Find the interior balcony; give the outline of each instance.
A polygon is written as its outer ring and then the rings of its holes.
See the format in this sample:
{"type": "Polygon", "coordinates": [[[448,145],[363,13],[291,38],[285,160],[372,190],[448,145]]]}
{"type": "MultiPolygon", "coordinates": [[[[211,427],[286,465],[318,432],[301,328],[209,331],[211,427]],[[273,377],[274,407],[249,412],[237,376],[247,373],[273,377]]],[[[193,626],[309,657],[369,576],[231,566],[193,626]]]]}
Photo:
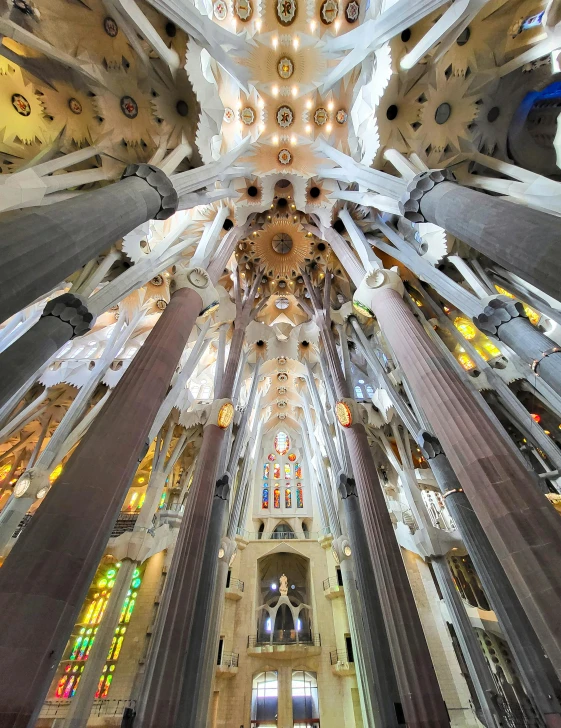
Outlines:
{"type": "Polygon", "coordinates": [[[253,656],[266,654],[270,657],[275,657],[279,659],[292,659],[298,655],[310,657],[321,654],[321,639],[320,634],[307,633],[294,630],[276,630],[267,634],[249,635],[247,643],[248,655],[253,656]]]}
{"type": "Polygon", "coordinates": [[[229,678],[233,677],[238,674],[239,658],[239,654],[234,652],[223,652],[216,666],[216,677],[229,678]]]}
{"type": "Polygon", "coordinates": [[[330,660],[332,672],[335,675],[341,677],[351,676],[356,674],[354,661],[353,657],[349,655],[346,649],[340,650],[332,650],[330,653],[330,660]]]}
{"type": "Polygon", "coordinates": [[[329,577],[323,581],[323,591],[325,597],[331,600],[345,596],[344,586],[341,582],[339,577],[329,577]]]}
{"type": "Polygon", "coordinates": [[[244,582],[238,579],[228,577],[228,581],[227,581],[225,594],[226,598],[235,601],[239,601],[243,597],[244,591],[244,582]]]}

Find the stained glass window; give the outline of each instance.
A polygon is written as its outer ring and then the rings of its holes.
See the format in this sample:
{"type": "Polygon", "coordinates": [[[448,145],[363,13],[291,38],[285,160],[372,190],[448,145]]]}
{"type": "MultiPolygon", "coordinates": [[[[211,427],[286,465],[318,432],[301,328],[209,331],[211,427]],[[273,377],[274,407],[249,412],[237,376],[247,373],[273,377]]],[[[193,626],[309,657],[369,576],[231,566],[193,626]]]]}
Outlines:
{"type": "Polygon", "coordinates": [[[281,470],[280,463],[276,463],[274,466],[274,477],[275,479],[279,479],[281,476],[281,470]]]}
{"type": "Polygon", "coordinates": [[[288,455],[288,458],[290,462],[294,462],[296,459],[296,454],[292,453],[288,455]]]}
{"type": "Polygon", "coordinates": [[[374,392],[373,388],[370,384],[366,384],[366,390],[369,397],[373,397],[374,396],[374,392]]]}
{"type": "Polygon", "coordinates": [[[355,385],[354,390],[355,394],[355,398],[359,399],[363,399],[364,398],[363,394],[362,389],[359,385],[355,385]]]}
{"type": "Polygon", "coordinates": [[[262,495],[262,508],[267,509],[269,506],[269,489],[265,483],[263,488],[262,495]]]}
{"type": "Polygon", "coordinates": [[[300,479],[302,478],[302,472],[301,465],[298,463],[296,463],[294,467],[295,468],[294,473],[295,471],[295,478],[300,479]]]}
{"type": "Polygon", "coordinates": [[[275,487],[274,492],[274,508],[280,508],[280,500],[281,496],[280,489],[277,484],[275,487]]]}
{"type": "Polygon", "coordinates": [[[275,437],[274,443],[275,449],[278,454],[283,455],[287,453],[290,446],[290,441],[288,435],[284,432],[280,430],[275,437]]]}
{"type": "Polygon", "coordinates": [[[289,509],[290,508],[292,507],[292,499],[291,488],[286,486],[285,491],[285,508],[289,509]]]}
{"type": "Polygon", "coordinates": [[[291,466],[289,463],[285,463],[284,467],[285,477],[286,479],[290,479],[291,477],[291,466]]]}
{"type": "MultiPolygon", "coordinates": [[[[77,632],[70,644],[68,657],[62,663],[64,670],[55,690],[55,698],[71,699],[76,692],[85,663],[88,658],[104,613],[121,564],[105,565],[98,570],[82,612],[80,620],[76,626],[77,632]]],[[[112,682],[115,665],[121,652],[126,631],[133,612],[142,578],[140,570],[136,569],[133,573],[129,590],[123,603],[118,623],[98,685],[96,697],[106,697],[112,682]]]]}
{"type": "Polygon", "coordinates": [[[272,462],[274,462],[276,458],[274,454],[272,453],[268,455],[268,460],[272,462]]]}
{"type": "Polygon", "coordinates": [[[265,463],[264,466],[263,478],[266,479],[270,478],[269,477],[270,471],[270,465],[269,463],[265,463]]]}
{"type": "Polygon", "coordinates": [[[297,485],[296,494],[297,508],[302,508],[304,507],[303,498],[303,488],[300,482],[297,485]]]}

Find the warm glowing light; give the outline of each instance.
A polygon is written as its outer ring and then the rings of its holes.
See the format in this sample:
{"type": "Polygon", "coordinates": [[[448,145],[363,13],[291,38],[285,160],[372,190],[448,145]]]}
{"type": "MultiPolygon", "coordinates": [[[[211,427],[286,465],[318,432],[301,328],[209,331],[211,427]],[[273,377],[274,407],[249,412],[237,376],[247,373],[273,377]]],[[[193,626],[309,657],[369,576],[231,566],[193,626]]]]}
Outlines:
{"type": "Polygon", "coordinates": [[[261,19],[257,19],[255,22],[255,26],[257,31],[259,32],[261,31],[262,23],[261,19]]]}
{"type": "Polygon", "coordinates": [[[540,314],[526,304],[523,303],[523,308],[526,315],[530,321],[534,326],[537,326],[540,320],[540,314]]]}
{"type": "Polygon", "coordinates": [[[317,26],[317,25],[316,21],[312,19],[310,22],[310,29],[313,33],[314,32],[317,26]]]}
{"type": "Polygon", "coordinates": [[[373,313],[367,306],[360,302],[356,300],[353,300],[353,306],[358,312],[367,317],[373,317],[373,313]]]}
{"type": "Polygon", "coordinates": [[[307,124],[305,128],[306,133],[311,133],[311,125],[309,124],[307,124]]]}
{"type": "Polygon", "coordinates": [[[350,545],[346,544],[343,549],[345,556],[350,557],[352,553],[352,551],[350,545]]]}
{"type": "Polygon", "coordinates": [[[297,139],[295,135],[292,135],[291,138],[291,143],[294,147],[297,143],[297,139]]]}
{"type": "Polygon", "coordinates": [[[333,101],[330,101],[327,106],[327,107],[329,111],[333,111],[334,107],[334,105],[333,101]]]}
{"type": "Polygon", "coordinates": [[[266,128],[265,124],[261,123],[259,127],[261,133],[264,133],[266,128]]]}
{"type": "Polygon", "coordinates": [[[326,129],[327,133],[331,133],[333,128],[331,123],[329,123],[326,125],[326,129]]]}
{"type": "Polygon", "coordinates": [[[547,435],[551,435],[551,432],[548,430],[544,430],[544,433],[547,435]]]}
{"type": "Polygon", "coordinates": [[[454,321],[454,325],[466,340],[471,340],[475,338],[477,334],[477,330],[475,326],[467,318],[463,317],[457,317],[454,321]]]}
{"type": "Polygon", "coordinates": [[[306,103],[306,107],[307,109],[311,109],[313,105],[313,104],[312,100],[308,100],[306,103]]]}
{"type": "Polygon", "coordinates": [[[234,408],[232,403],[228,402],[223,404],[219,411],[217,419],[217,425],[222,429],[228,428],[233,418],[234,414],[234,408]]]}
{"type": "Polygon", "coordinates": [[[475,364],[472,360],[467,353],[461,353],[458,357],[458,361],[465,371],[469,371],[475,368],[475,364]]]}
{"type": "Polygon", "coordinates": [[[279,139],[278,135],[274,135],[273,138],[273,143],[274,145],[278,145],[279,143],[279,139]]]}
{"type": "Polygon", "coordinates": [[[291,90],[292,96],[295,97],[298,95],[298,86],[293,86],[291,90]]]}
{"type": "Polygon", "coordinates": [[[540,415],[536,413],[532,413],[531,416],[531,417],[534,421],[534,422],[538,423],[541,421],[541,417],[540,415]]]}
{"type": "Polygon", "coordinates": [[[49,477],[49,481],[51,484],[58,478],[62,471],[62,464],[59,464],[51,473],[49,477]]]}
{"type": "Polygon", "coordinates": [[[337,402],[335,410],[338,421],[341,426],[347,428],[352,425],[352,414],[350,409],[348,405],[342,401],[337,402]]]}
{"type": "Polygon", "coordinates": [[[257,104],[258,108],[263,109],[265,104],[263,99],[260,97],[257,102],[257,104]]]}
{"type": "Polygon", "coordinates": [[[334,24],[335,31],[337,32],[340,30],[341,24],[341,23],[340,19],[337,19],[334,24]]]}
{"type": "Polygon", "coordinates": [[[277,49],[278,45],[278,37],[274,36],[272,40],[272,45],[275,50],[277,49]]]}
{"type": "Polygon", "coordinates": [[[278,96],[279,90],[278,86],[276,85],[274,85],[272,89],[272,93],[274,97],[278,96]]]}
{"type": "Polygon", "coordinates": [[[497,291],[500,295],[503,295],[511,299],[514,299],[514,295],[505,289],[497,285],[495,285],[495,287],[497,291]]]}
{"type": "Polygon", "coordinates": [[[141,484],[145,482],[145,478],[143,477],[139,477],[138,479],[138,483],[142,483],[141,484]]]}
{"type": "Polygon", "coordinates": [[[295,50],[298,50],[299,44],[299,37],[297,36],[295,36],[293,40],[293,46],[295,50]]]}

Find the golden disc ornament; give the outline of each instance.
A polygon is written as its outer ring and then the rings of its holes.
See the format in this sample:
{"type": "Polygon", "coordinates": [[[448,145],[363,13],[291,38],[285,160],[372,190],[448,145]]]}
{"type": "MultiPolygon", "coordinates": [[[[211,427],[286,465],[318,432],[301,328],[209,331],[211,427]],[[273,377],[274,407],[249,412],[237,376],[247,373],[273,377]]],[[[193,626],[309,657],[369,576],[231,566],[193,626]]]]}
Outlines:
{"type": "Polygon", "coordinates": [[[234,415],[234,407],[232,403],[228,402],[228,403],[223,404],[219,411],[217,419],[217,425],[222,429],[227,429],[231,423],[234,415]]]}
{"type": "Polygon", "coordinates": [[[352,413],[350,408],[344,401],[340,401],[336,403],[335,411],[338,421],[341,426],[347,428],[352,425],[352,413]]]}

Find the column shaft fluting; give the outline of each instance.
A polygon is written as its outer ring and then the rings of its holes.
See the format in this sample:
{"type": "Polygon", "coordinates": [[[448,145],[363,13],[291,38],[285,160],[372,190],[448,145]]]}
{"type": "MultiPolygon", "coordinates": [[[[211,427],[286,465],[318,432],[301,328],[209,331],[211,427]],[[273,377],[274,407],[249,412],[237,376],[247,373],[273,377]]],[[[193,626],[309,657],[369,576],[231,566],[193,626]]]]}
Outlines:
{"type": "Polygon", "coordinates": [[[144,449],[151,424],[164,398],[171,379],[202,305],[201,297],[191,289],[181,289],[171,297],[171,301],[104,407],[67,463],[62,473],[16,544],[0,571],[0,612],[3,616],[3,628],[0,635],[0,728],[14,728],[32,723],[40,708],[79,612],[144,449]]]}
{"type": "Polygon", "coordinates": [[[66,343],[71,339],[74,333],[73,327],[67,322],[52,316],[46,316],[40,318],[31,329],[0,354],[0,408],[9,401],[10,397],[66,343]]]}
{"type": "MultiPolygon", "coordinates": [[[[449,726],[449,720],[404,564],[377,475],[364,426],[360,423],[355,423],[344,429],[359,495],[364,525],[391,650],[403,708],[407,724],[412,727],[449,726]]],[[[349,388],[344,378],[333,338],[330,330],[323,328],[322,337],[338,398],[349,398],[349,388]]]]}
{"type": "Polygon", "coordinates": [[[139,225],[155,216],[162,205],[160,194],[143,179],[138,177],[128,177],[107,187],[50,205],[37,207],[22,212],[0,224],[0,247],[2,258],[0,273],[0,323],[52,289],[63,280],[139,225]]]}
{"type": "MultiPolygon", "coordinates": [[[[208,599],[209,589],[213,588],[216,580],[216,570],[211,585],[202,571],[205,550],[209,529],[216,527],[211,522],[212,502],[219,464],[219,457],[226,431],[213,424],[207,424],[205,430],[174,554],[172,566],[173,582],[170,587],[164,626],[151,672],[151,678],[145,688],[138,723],[143,728],[176,728],[183,704],[193,687],[186,679],[190,661],[199,662],[191,647],[195,638],[194,628],[198,594],[208,599]]],[[[235,327],[220,390],[215,399],[230,398],[234,388],[237,369],[242,351],[245,329],[244,325],[235,327]]]]}
{"type": "Polygon", "coordinates": [[[420,201],[420,209],[426,220],[439,226],[488,257],[555,298],[559,298],[559,282],[561,278],[561,257],[559,253],[559,241],[561,234],[561,220],[557,217],[535,209],[509,202],[497,196],[488,195],[454,183],[443,181],[423,195],[420,201]]]}
{"type": "Polygon", "coordinates": [[[516,661],[524,687],[530,699],[541,714],[548,726],[559,726],[561,722],[561,708],[559,700],[561,686],[538,640],[533,627],[522,607],[466,495],[461,489],[460,484],[446,455],[441,453],[429,458],[429,463],[442,493],[446,494],[446,505],[459,530],[466,548],[483,586],[487,598],[495,614],[516,661]]]}
{"type": "Polygon", "coordinates": [[[389,287],[377,290],[372,306],[381,327],[402,368],[417,401],[425,413],[444,449],[496,553],[558,674],[561,670],[561,623],[558,618],[561,599],[561,574],[555,563],[561,548],[561,532],[558,515],[549,503],[528,480],[528,475],[457,375],[426,335],[398,293],[389,287]]]}

